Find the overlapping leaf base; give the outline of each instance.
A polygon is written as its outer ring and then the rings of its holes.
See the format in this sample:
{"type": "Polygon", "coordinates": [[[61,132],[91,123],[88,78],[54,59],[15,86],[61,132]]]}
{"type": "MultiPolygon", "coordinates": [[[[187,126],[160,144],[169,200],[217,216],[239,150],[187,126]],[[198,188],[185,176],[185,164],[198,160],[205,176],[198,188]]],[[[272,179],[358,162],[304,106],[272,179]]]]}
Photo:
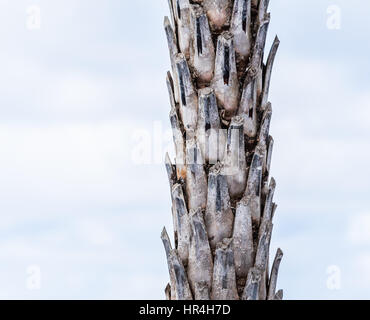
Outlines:
{"type": "Polygon", "coordinates": [[[174,249],[165,228],[162,233],[169,268],[170,282],[166,289],[167,300],[239,300],[264,300],[282,299],[282,291],[276,292],[277,276],[282,254],[279,248],[270,272],[269,263],[269,250],[273,225],[272,221],[277,205],[273,202],[275,180],[269,176],[273,144],[273,139],[269,134],[272,111],[268,98],[272,68],[279,42],[276,37],[265,64],[263,58],[270,15],[267,10],[269,0],[169,0],[171,17],[164,21],[170,54],[172,70],[166,75],[171,105],[170,117],[176,152],[176,164],[172,164],[167,154],[166,163],[171,189],[174,230],[174,249]]]}

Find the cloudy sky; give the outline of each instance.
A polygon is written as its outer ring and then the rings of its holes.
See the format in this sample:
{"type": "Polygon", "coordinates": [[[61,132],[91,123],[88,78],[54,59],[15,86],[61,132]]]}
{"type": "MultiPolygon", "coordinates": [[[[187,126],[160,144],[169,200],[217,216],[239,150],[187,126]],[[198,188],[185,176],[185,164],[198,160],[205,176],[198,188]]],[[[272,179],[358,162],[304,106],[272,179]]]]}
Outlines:
{"type": "MultiPolygon", "coordinates": [[[[161,299],[168,279],[165,257],[159,237],[163,224],[171,229],[169,187],[162,162],[165,150],[172,151],[168,119],[169,105],[164,77],[170,65],[162,24],[168,12],[166,0],[104,0],[0,0],[0,148],[0,298],[55,299],[161,299]],[[145,140],[150,152],[141,155],[137,144],[145,140]],[[40,29],[33,18],[40,8],[40,29]]],[[[366,37],[370,32],[370,3],[365,0],[273,0],[271,5],[272,19],[269,34],[269,46],[277,33],[282,43],[275,65],[270,98],[274,111],[272,133],[276,141],[272,169],[278,184],[276,199],[279,205],[275,222],[272,253],[280,246],[285,253],[278,285],[289,299],[370,299],[370,167],[370,64],[369,59],[370,43],[366,37]]]]}

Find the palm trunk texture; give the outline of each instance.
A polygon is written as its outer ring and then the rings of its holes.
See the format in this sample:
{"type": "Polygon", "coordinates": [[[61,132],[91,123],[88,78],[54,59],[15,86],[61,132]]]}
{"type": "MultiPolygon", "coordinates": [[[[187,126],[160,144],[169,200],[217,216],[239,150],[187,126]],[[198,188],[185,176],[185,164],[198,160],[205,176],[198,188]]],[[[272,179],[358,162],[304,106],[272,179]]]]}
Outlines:
{"type": "Polygon", "coordinates": [[[281,300],[284,294],[281,290],[276,292],[277,279],[282,252],[279,248],[270,270],[269,263],[269,251],[273,225],[272,220],[277,207],[273,200],[276,183],[270,175],[271,158],[274,140],[269,134],[272,111],[268,96],[273,63],[279,44],[278,37],[274,42],[265,63],[263,58],[270,15],[267,11],[269,0],[169,0],[170,17],[165,17],[164,26],[168,42],[172,71],[167,73],[167,83],[171,106],[170,117],[176,152],[175,165],[166,155],[166,165],[171,191],[174,238],[173,247],[165,228],[161,236],[166,252],[170,281],[165,290],[167,300],[281,300]]]}

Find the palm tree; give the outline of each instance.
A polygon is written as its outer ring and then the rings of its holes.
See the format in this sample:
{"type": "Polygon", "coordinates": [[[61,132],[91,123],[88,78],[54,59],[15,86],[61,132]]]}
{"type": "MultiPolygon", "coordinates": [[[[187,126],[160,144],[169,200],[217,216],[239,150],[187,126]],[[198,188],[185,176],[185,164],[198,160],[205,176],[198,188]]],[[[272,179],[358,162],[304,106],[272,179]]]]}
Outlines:
{"type": "Polygon", "coordinates": [[[171,106],[170,118],[176,151],[176,163],[172,164],[167,153],[166,164],[171,190],[174,237],[174,248],[165,228],[161,236],[166,251],[170,280],[165,291],[168,300],[282,300],[282,290],[276,292],[277,276],[283,253],[279,248],[270,272],[269,263],[269,249],[273,225],[272,220],[277,206],[273,201],[276,182],[269,174],[274,140],[269,134],[272,109],[268,99],[270,81],[274,59],[280,42],[276,37],[265,64],[263,58],[270,15],[267,11],[269,0],[168,0],[171,16],[165,17],[164,26],[168,42],[172,71],[167,73],[167,83],[171,106]]]}

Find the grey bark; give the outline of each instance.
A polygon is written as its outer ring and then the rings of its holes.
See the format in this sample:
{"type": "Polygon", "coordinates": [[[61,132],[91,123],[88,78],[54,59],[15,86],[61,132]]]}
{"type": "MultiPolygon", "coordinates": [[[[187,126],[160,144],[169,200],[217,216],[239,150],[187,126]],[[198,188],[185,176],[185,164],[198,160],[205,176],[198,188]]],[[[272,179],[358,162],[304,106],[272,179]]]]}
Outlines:
{"type": "Polygon", "coordinates": [[[268,296],[268,300],[275,300],[277,294],[279,296],[281,295],[282,297],[282,291],[280,294],[279,292],[277,293],[275,292],[276,288],[278,273],[280,264],[283,256],[283,251],[282,253],[281,249],[278,249],[272,268],[271,273],[269,284],[268,296]]]}
{"type": "Polygon", "coordinates": [[[218,244],[215,254],[215,259],[213,275],[212,292],[211,296],[213,300],[238,300],[239,298],[237,290],[236,280],[236,276],[234,260],[234,252],[232,244],[232,239],[225,239],[218,244]]]}
{"type": "Polygon", "coordinates": [[[272,107],[268,99],[273,65],[280,42],[276,36],[268,56],[264,59],[266,39],[270,20],[268,9],[269,0],[168,0],[170,8],[170,18],[166,17],[164,23],[171,65],[166,79],[170,102],[170,118],[176,155],[174,165],[168,154],[165,161],[171,192],[174,235],[174,246],[171,245],[170,238],[164,228],[161,236],[165,249],[170,279],[165,291],[167,300],[239,300],[281,300],[283,295],[282,289],[276,292],[278,273],[283,251],[279,249],[270,271],[269,256],[274,217],[277,206],[273,200],[276,182],[270,175],[274,141],[270,134],[272,107]]]}
{"type": "Polygon", "coordinates": [[[230,238],[232,232],[234,216],[231,208],[229,190],[226,177],[223,173],[223,166],[219,163],[214,166],[210,169],[208,183],[207,207],[205,214],[205,219],[209,241],[212,249],[216,247],[219,242],[226,238],[230,238]]]}
{"type": "Polygon", "coordinates": [[[190,213],[191,236],[190,247],[190,252],[188,270],[188,276],[192,289],[194,293],[195,299],[200,300],[209,299],[209,292],[212,287],[213,263],[213,259],[206,229],[203,218],[203,213],[201,209],[199,209],[190,213]]]}

